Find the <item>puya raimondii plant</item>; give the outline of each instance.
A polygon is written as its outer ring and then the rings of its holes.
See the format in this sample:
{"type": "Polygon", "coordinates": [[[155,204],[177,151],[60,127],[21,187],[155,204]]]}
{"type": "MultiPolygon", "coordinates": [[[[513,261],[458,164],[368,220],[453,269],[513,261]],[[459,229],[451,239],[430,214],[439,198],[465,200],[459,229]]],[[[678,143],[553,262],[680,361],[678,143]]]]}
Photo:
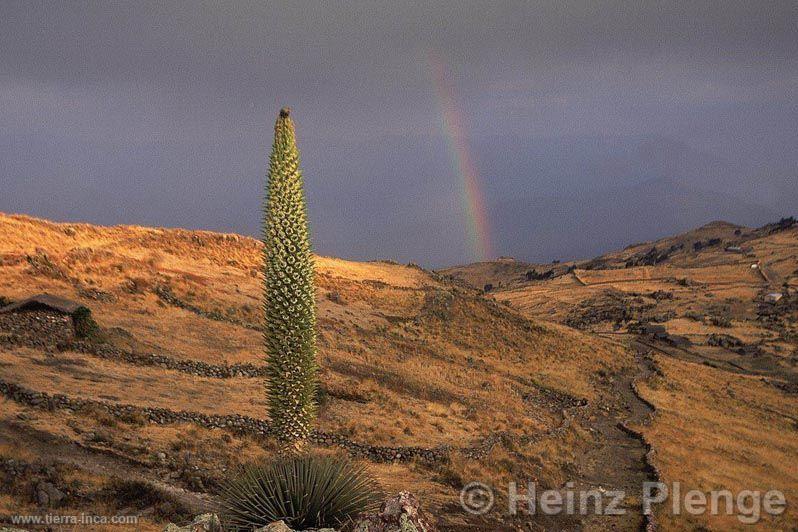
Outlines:
{"type": "Polygon", "coordinates": [[[294,126],[289,109],[285,108],[280,111],[275,125],[264,213],[264,304],[265,322],[264,337],[268,366],[267,376],[269,416],[276,436],[284,452],[300,450],[309,435],[316,410],[315,397],[317,388],[315,283],[314,264],[309,236],[307,213],[294,126]]]}
{"type": "Polygon", "coordinates": [[[241,468],[222,486],[220,496],[224,521],[231,531],[249,531],[282,519],[293,529],[337,527],[363,512],[375,511],[379,506],[384,494],[379,484],[368,472],[365,467],[340,456],[312,455],[284,456],[272,462],[251,464],[241,468]]]}

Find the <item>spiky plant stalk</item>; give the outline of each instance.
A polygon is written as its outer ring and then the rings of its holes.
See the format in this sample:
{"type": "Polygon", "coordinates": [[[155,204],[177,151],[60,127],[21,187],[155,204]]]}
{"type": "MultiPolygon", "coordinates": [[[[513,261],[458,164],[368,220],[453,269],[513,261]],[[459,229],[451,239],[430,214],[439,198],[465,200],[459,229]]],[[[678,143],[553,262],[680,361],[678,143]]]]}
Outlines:
{"type": "Polygon", "coordinates": [[[309,435],[315,412],[316,377],[315,314],[314,264],[309,238],[307,214],[294,127],[289,109],[283,108],[275,124],[264,217],[264,300],[265,322],[264,337],[268,363],[268,405],[271,422],[283,451],[300,450],[309,435]]]}

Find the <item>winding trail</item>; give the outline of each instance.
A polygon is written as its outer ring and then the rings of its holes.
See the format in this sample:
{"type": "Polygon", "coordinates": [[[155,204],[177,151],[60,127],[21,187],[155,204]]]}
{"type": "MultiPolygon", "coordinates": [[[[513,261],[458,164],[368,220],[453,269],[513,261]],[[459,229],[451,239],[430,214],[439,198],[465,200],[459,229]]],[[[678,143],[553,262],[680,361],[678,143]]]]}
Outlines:
{"type": "Polygon", "coordinates": [[[18,446],[40,457],[51,457],[49,462],[65,464],[101,477],[141,481],[169,495],[192,513],[199,514],[216,507],[216,500],[208,494],[189,491],[164,482],[156,477],[157,472],[151,466],[147,466],[109,450],[102,450],[81,445],[76,442],[55,436],[16,422],[0,421],[0,445],[9,445],[18,446]]]}
{"type": "Polygon", "coordinates": [[[641,398],[636,391],[636,384],[658,372],[646,346],[623,344],[635,351],[635,366],[627,371],[612,377],[610,393],[599,402],[590,406],[579,418],[580,426],[593,434],[596,443],[577,458],[572,480],[559,488],[565,501],[568,492],[573,492],[576,503],[576,515],[547,516],[540,514],[530,517],[523,530],[534,531],[567,530],[611,530],[635,532],[656,530],[652,517],[643,515],[641,497],[644,482],[657,482],[660,476],[651,461],[652,449],[637,428],[647,425],[654,413],[654,407],[641,398]],[[579,493],[596,490],[601,495],[599,507],[592,501],[586,504],[586,515],[579,515],[579,493]],[[617,507],[617,515],[608,515],[609,505],[614,497],[614,492],[624,492],[617,507]]]}
{"type": "Polygon", "coordinates": [[[649,355],[649,349],[633,344],[635,351],[636,373],[623,373],[613,381],[613,387],[617,395],[615,403],[606,406],[607,410],[600,410],[590,425],[590,429],[599,433],[601,444],[590,450],[581,457],[579,464],[584,489],[596,489],[610,491],[623,491],[625,495],[621,508],[626,512],[622,515],[590,515],[583,522],[585,529],[604,529],[637,531],[653,529],[653,523],[643,514],[640,498],[644,482],[656,482],[659,478],[649,459],[650,447],[635,427],[646,425],[654,413],[654,407],[640,398],[636,390],[636,383],[648,379],[655,371],[654,364],[649,355]]]}

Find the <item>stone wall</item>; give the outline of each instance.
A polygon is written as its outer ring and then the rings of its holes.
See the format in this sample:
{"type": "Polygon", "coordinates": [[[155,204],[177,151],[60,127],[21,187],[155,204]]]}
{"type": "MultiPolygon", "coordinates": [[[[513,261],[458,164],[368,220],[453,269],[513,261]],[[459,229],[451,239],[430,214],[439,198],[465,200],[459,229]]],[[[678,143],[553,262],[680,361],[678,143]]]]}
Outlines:
{"type": "Polygon", "coordinates": [[[72,318],[67,315],[45,310],[32,310],[0,314],[0,342],[4,343],[21,344],[44,349],[51,349],[59,345],[69,344],[74,338],[75,334],[72,318]]]}
{"type": "MultiPolygon", "coordinates": [[[[71,398],[62,394],[49,394],[28,389],[16,384],[0,380],[0,393],[21,404],[50,411],[67,409],[77,412],[87,409],[101,409],[113,416],[125,419],[140,416],[154,424],[192,423],[209,429],[218,428],[241,434],[246,434],[264,437],[273,434],[267,421],[237,414],[225,415],[213,415],[187,411],[177,411],[156,407],[142,407],[87,399],[71,398]]],[[[391,447],[375,446],[354,442],[342,436],[315,430],[311,433],[310,441],[316,445],[341,448],[352,456],[365,458],[377,462],[401,462],[417,459],[429,462],[438,462],[447,460],[452,451],[459,451],[473,458],[483,455],[482,447],[454,449],[446,445],[434,448],[412,447],[391,447]]]]}
{"type": "Polygon", "coordinates": [[[68,345],[68,349],[105,359],[121,361],[136,365],[160,367],[166,369],[178,371],[202,377],[213,378],[256,377],[266,376],[266,367],[249,364],[216,365],[194,360],[186,360],[174,358],[167,355],[155,353],[135,353],[117,348],[109,344],[80,341],[75,341],[68,345]]]}
{"type": "Polygon", "coordinates": [[[159,284],[152,291],[164,302],[170,305],[189,311],[202,317],[216,321],[226,322],[246,328],[259,331],[263,329],[258,325],[243,321],[223,314],[215,311],[207,311],[201,308],[186,302],[177,297],[168,285],[163,284],[159,284]]]}

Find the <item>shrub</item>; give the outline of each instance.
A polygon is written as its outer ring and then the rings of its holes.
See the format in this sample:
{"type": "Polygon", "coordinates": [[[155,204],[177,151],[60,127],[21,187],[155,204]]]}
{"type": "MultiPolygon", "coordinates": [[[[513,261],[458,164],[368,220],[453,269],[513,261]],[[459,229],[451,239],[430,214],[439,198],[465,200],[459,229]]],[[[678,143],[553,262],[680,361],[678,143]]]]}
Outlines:
{"type": "Polygon", "coordinates": [[[704,318],[704,315],[698,312],[693,310],[688,310],[690,311],[685,312],[685,317],[693,321],[699,322],[703,322],[704,318]]]}
{"type": "Polygon", "coordinates": [[[72,315],[73,322],[76,335],[79,338],[89,339],[98,337],[100,330],[99,326],[94,320],[89,309],[85,307],[79,307],[72,315]]]}
{"type": "Polygon", "coordinates": [[[233,531],[251,530],[281,519],[294,529],[337,527],[360,513],[377,510],[384,496],[379,485],[363,466],[337,456],[308,455],[299,457],[284,457],[270,463],[248,465],[240,469],[222,486],[221,492],[223,523],[233,531]]]}
{"type": "Polygon", "coordinates": [[[729,328],[732,327],[732,322],[728,316],[719,316],[711,316],[710,321],[714,326],[725,328],[729,328]]]}

